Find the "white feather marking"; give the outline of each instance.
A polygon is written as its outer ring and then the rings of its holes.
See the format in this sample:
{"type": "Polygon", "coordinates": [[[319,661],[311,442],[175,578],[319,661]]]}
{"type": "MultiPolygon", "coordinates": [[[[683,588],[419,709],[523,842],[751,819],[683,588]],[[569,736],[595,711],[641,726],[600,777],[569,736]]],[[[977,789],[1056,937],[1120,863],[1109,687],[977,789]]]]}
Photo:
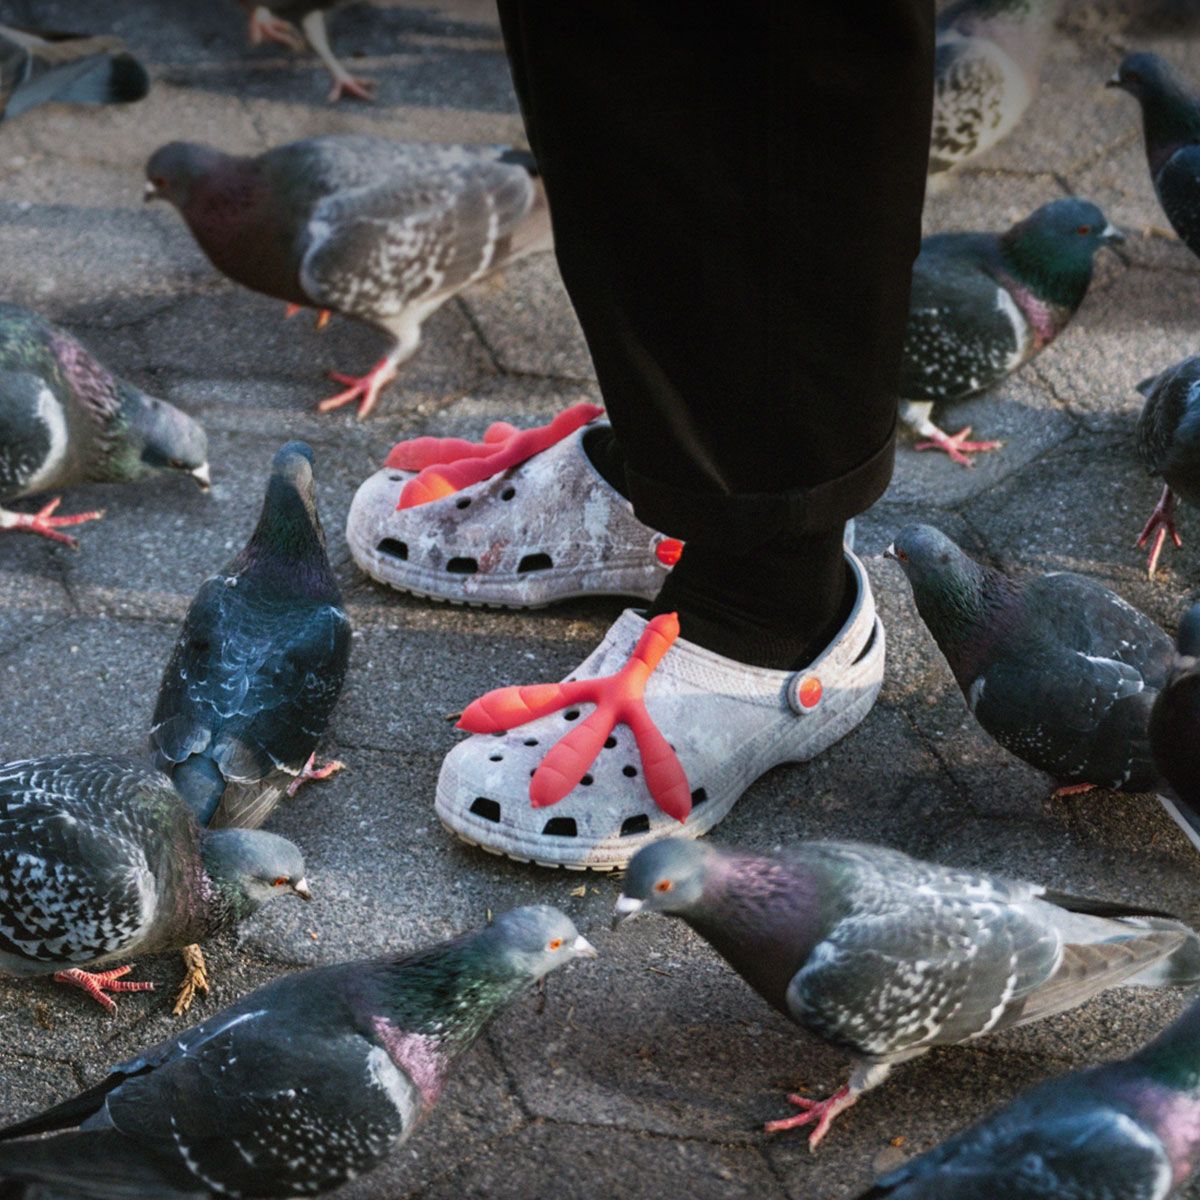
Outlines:
{"type": "Polygon", "coordinates": [[[22,485],[30,492],[36,491],[53,481],[55,475],[65,456],[68,439],[68,434],[64,410],[58,399],[47,387],[43,387],[38,394],[36,417],[47,428],[50,444],[45,458],[38,470],[22,485]]]}

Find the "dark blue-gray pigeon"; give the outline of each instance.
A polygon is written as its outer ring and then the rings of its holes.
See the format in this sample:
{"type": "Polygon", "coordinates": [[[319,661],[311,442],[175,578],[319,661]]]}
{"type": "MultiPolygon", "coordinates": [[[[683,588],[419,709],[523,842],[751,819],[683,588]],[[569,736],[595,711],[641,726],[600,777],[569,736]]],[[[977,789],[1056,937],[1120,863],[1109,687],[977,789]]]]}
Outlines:
{"type": "Polygon", "coordinates": [[[1061,0],[956,0],[939,14],[936,33],[935,92],[929,171],[931,185],[943,181],[949,172],[991,148],[1011,132],[1033,100],[1061,0]]]}
{"type": "Polygon", "coordinates": [[[204,145],[176,142],[157,149],[147,164],[147,199],[162,198],[175,205],[213,265],[235,281],[290,305],[344,314],[379,329],[394,341],[391,351],[363,378],[333,374],[348,389],[320,403],[322,412],[359,400],[358,417],[366,417],[397,370],[417,349],[423,320],[462,288],[526,254],[550,247],[551,235],[544,191],[530,155],[504,147],[401,143],[365,135],[330,135],[289,143],[254,157],[233,156],[204,145]]]}
{"type": "Polygon", "coordinates": [[[1178,548],[1183,542],[1173,521],[1178,496],[1195,505],[1200,505],[1200,356],[1193,356],[1140,383],[1138,389],[1146,399],[1136,427],[1136,443],[1138,454],[1150,473],[1165,480],[1163,491],[1136,544],[1141,548],[1153,537],[1148,563],[1148,574],[1153,577],[1168,533],[1178,548]]]}
{"type": "Polygon", "coordinates": [[[206,435],[201,425],[188,415],[111,374],[73,336],[28,309],[0,303],[0,529],[26,530],[74,547],[75,540],[60,529],[101,517],[100,511],[55,517],[57,498],[34,514],[10,511],[2,507],[10,501],[50,490],[85,483],[134,482],[168,471],[188,472],[206,490],[209,485],[206,435]]]}
{"type": "Polygon", "coordinates": [[[1177,633],[1177,656],[1166,681],[1155,700],[1150,719],[1149,731],[1152,754],[1159,773],[1170,790],[1170,796],[1163,799],[1178,801],[1179,811],[1172,814],[1195,844],[1200,845],[1200,756],[1200,603],[1196,603],[1185,613],[1177,633]]]}
{"type": "Polygon", "coordinates": [[[330,73],[333,83],[328,99],[334,103],[345,93],[367,101],[374,98],[374,82],[354,76],[335,56],[329,43],[324,13],[339,5],[343,0],[270,0],[266,4],[254,0],[238,0],[249,15],[249,38],[252,45],[257,45],[266,40],[274,41],[296,51],[304,50],[306,41],[318,55],[330,73]]]}
{"type": "Polygon", "coordinates": [[[998,448],[999,442],[968,442],[969,427],[949,436],[931,421],[934,405],[959,400],[989,388],[1028,362],[1063,332],[1086,297],[1092,278],[1096,251],[1124,239],[1097,206],[1083,199],[1065,198],[1044,205],[1004,233],[956,232],[926,236],[914,266],[908,327],[902,355],[899,383],[900,417],[925,439],[916,449],[942,449],[958,464],[970,466],[970,453],[998,448]]]}
{"type": "Polygon", "coordinates": [[[1200,100],[1188,84],[1159,56],[1149,53],[1137,53],[1126,56],[1109,84],[1133,95],[1141,105],[1145,146],[1152,183],[1161,206],[1173,228],[1192,253],[1200,256],[1200,100]]]}
{"type": "Polygon", "coordinates": [[[1072,1073],[1043,1083],[966,1130],[884,1176],[857,1200],[1164,1200],[1179,1193],[1200,1160],[1200,1004],[1196,1004],[1150,1044],[1127,1059],[1072,1073]]]}
{"type": "Polygon", "coordinates": [[[1063,791],[1081,791],[1094,786],[1135,793],[1153,790],[1160,779],[1150,751],[1148,724],[1155,697],[1165,683],[1175,658],[1173,642],[1156,624],[1115,593],[1092,580],[1065,571],[1018,576],[975,562],[944,534],[928,525],[903,529],[887,552],[901,566],[911,585],[917,610],[947,661],[972,713],[986,732],[1008,751],[1053,777],[1063,791]]]}
{"type": "Polygon", "coordinates": [[[567,917],[552,907],[512,909],[481,930],[405,955],[317,968],[279,978],[197,1026],[112,1069],[96,1086],[38,1115],[0,1131],[0,1182],[32,1185],[3,1195],[9,1200],[30,1194],[35,1185],[94,1200],[172,1200],[179,1197],[288,1197],[320,1195],[375,1167],[408,1138],[436,1103],[455,1062],[493,1018],[552,970],[595,952],[567,917]],[[49,1131],[52,1138],[13,1141],[49,1131]]]}
{"type": "Polygon", "coordinates": [[[921,862],[895,850],[864,844],[813,841],[765,855],[674,837],[638,851],[629,865],[617,907],[618,917],[652,910],[680,917],[716,949],[765,1000],[792,1021],[850,1054],[854,1064],[850,1081],[826,1101],[788,1096],[801,1113],[766,1125],[770,1132],[816,1123],[809,1144],[815,1149],[837,1115],[886,1078],[894,1066],[939,1046],[961,1043],[992,1031],[1015,1027],[1076,1007],[1106,989],[1121,986],[1163,986],[1200,981],[1200,937],[1166,914],[1136,906],[1077,898],[1032,884],[921,862]]]}
{"type": "Polygon", "coordinates": [[[288,840],[263,831],[204,831],[163,774],[134,760],[99,754],[73,754],[0,764],[0,974],[22,977],[52,975],[55,981],[78,986],[111,1012],[117,1005],[106,993],[151,990],[152,984],[125,981],[130,965],[94,972],[84,967],[104,967],[130,957],[178,949],[234,927],[274,897],[289,892],[310,899],[302,855],[288,840]]]}
{"type": "Polygon", "coordinates": [[[58,102],[95,105],[132,102],[143,98],[149,90],[149,77],[143,65],[133,56],[123,51],[119,39],[33,30],[0,24],[0,121],[13,118],[43,103],[58,102]]]}
{"type": "Polygon", "coordinates": [[[150,744],[157,765],[168,774],[203,825],[258,827],[287,792],[291,796],[305,779],[324,778],[342,766],[336,762],[316,767],[315,754],[342,689],[348,663],[351,634],[317,512],[311,448],[293,441],[275,454],[259,521],[247,544],[222,570],[204,582],[190,606],[163,678],[152,720],[150,744]]]}

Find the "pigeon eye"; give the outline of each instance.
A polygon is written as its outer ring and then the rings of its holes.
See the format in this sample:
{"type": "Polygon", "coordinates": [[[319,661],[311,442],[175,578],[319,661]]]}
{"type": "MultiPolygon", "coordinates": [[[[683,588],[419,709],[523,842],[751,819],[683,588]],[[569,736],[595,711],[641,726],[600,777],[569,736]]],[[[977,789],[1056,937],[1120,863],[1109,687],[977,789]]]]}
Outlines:
{"type": "Polygon", "coordinates": [[[169,459],[169,466],[174,469],[185,469],[187,465],[184,461],[177,459],[169,459]]]}
{"type": "Polygon", "coordinates": [[[1092,231],[1091,226],[1084,224],[1086,225],[1080,225],[1077,229],[1077,233],[1080,235],[1089,235],[1092,231]]]}
{"type": "Polygon", "coordinates": [[[664,893],[670,891],[673,885],[671,880],[667,879],[663,879],[656,883],[654,890],[659,893],[664,893]]]}
{"type": "Polygon", "coordinates": [[[284,876],[280,876],[274,880],[272,886],[279,887],[288,883],[288,877],[284,876]]]}
{"type": "Polygon", "coordinates": [[[151,182],[154,187],[160,189],[165,189],[167,185],[167,181],[165,177],[159,176],[151,178],[151,182]]]}
{"type": "Polygon", "coordinates": [[[908,561],[908,556],[905,551],[898,549],[894,552],[898,561],[908,561]]]}
{"type": "Polygon", "coordinates": [[[555,938],[548,943],[547,949],[550,951],[558,951],[563,945],[563,938],[555,938]]]}

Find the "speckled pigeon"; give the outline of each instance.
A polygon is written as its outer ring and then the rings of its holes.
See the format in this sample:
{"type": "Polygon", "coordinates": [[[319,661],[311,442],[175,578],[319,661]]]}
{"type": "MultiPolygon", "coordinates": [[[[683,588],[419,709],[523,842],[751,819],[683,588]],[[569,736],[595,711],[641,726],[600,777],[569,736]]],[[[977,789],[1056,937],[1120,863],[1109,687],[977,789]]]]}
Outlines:
{"type": "Polygon", "coordinates": [[[1200,506],[1200,356],[1193,356],[1140,383],[1137,388],[1146,398],[1136,429],[1136,445],[1140,457],[1150,473],[1164,479],[1164,487],[1158,503],[1139,537],[1137,545],[1142,547],[1153,537],[1148,563],[1148,573],[1153,578],[1165,539],[1169,534],[1177,547],[1183,543],[1173,523],[1177,496],[1181,496],[1192,505],[1200,506]]]}
{"type": "Polygon", "coordinates": [[[117,1006],[104,992],[151,990],[152,984],[122,981],[130,966],[94,973],[81,968],[111,964],[128,957],[176,949],[234,927],[285,890],[310,899],[301,853],[283,838],[258,830],[203,831],[163,774],[132,760],[97,754],[74,754],[0,764],[0,973],[19,977],[52,974],[55,980],[79,987],[112,1012],[117,1006]]]}
{"type": "Polygon", "coordinates": [[[1061,0],[958,0],[942,11],[937,21],[934,110],[929,171],[931,184],[945,178],[948,172],[994,146],[1014,128],[1034,98],[1043,61],[1061,0]]]}
{"type": "Polygon", "coordinates": [[[977,721],[1001,746],[1065,786],[1061,791],[1080,791],[1094,785],[1133,793],[1154,789],[1159,778],[1150,753],[1148,726],[1154,699],[1166,680],[1174,659],[1172,640],[1152,621],[1113,592],[1089,579],[1065,571],[1019,577],[976,563],[945,535],[930,526],[913,526],[900,533],[887,553],[898,561],[912,586],[916,607],[948,663],[977,721]]]}
{"type": "Polygon", "coordinates": [[[1109,85],[1127,91],[1139,101],[1142,109],[1145,145],[1152,182],[1162,208],[1179,237],[1195,255],[1200,256],[1200,99],[1180,76],[1162,59],[1151,53],[1136,53],[1125,57],[1109,85]]]}
{"type": "Polygon", "coordinates": [[[1177,656],[1166,682],[1156,698],[1151,715],[1149,733],[1153,758],[1162,778],[1182,805],[1182,811],[1174,815],[1190,838],[1200,847],[1200,727],[1200,602],[1188,610],[1180,624],[1177,636],[1177,656]]]}
{"type": "Polygon", "coordinates": [[[192,1197],[291,1197],[321,1194],[376,1166],[408,1137],[436,1102],[458,1057],[471,1046],[488,1021],[550,971],[594,951],[568,918],[552,907],[526,907],[507,912],[479,931],[410,954],[297,972],[276,980],[203,1023],[115,1068],[93,1088],[37,1116],[0,1131],[0,1181],[35,1183],[98,1200],[192,1197]],[[14,1141],[8,1139],[74,1128],[49,1139],[14,1141]]]}
{"type": "Polygon", "coordinates": [[[1200,1005],[1195,1005],[1161,1035],[1131,1058],[1072,1073],[1041,1084],[951,1139],[883,1176],[857,1200],[1151,1200],[1177,1195],[1200,1161],[1200,1005]]]}
{"type": "Polygon", "coordinates": [[[149,740],[158,766],[168,773],[203,825],[261,826],[285,792],[292,794],[305,779],[326,777],[342,764],[315,767],[315,753],[341,691],[349,658],[350,626],[327,554],[316,506],[312,451],[306,444],[293,441],[275,454],[260,519],[246,546],[219,572],[205,581],[190,606],[160,686],[149,740]]]}
{"type": "Polygon", "coordinates": [[[321,403],[322,412],[359,399],[359,417],[369,414],[382,390],[418,347],[423,319],[464,287],[521,256],[550,246],[550,227],[543,189],[529,154],[498,147],[400,143],[363,135],[333,135],[289,143],[255,157],[236,157],[202,145],[174,142],[155,151],[147,166],[147,198],[162,197],[177,207],[212,264],[237,282],[293,305],[337,312],[376,327],[394,339],[393,349],[362,379],[334,374],[349,389],[321,403]]]}
{"type": "Polygon", "coordinates": [[[334,83],[327,99],[335,103],[344,92],[367,101],[373,98],[374,84],[351,74],[333,53],[329,44],[324,13],[337,6],[343,0],[271,0],[266,4],[253,0],[238,0],[249,15],[249,39],[254,46],[265,40],[275,41],[293,50],[303,50],[306,40],[317,53],[330,73],[334,83]]]}
{"type": "Polygon", "coordinates": [[[769,1133],[816,1122],[809,1144],[815,1149],[837,1115],[886,1078],[893,1066],[940,1045],[955,1044],[1071,1009],[1112,986],[1168,986],[1200,980],[1200,938],[1186,926],[1155,910],[1072,897],[1031,884],[920,862],[889,848],[851,843],[808,841],[768,856],[675,837],[640,850],[630,862],[617,907],[618,917],[651,910],[680,917],[711,944],[759,994],[793,1022],[850,1053],[855,1063],[849,1083],[824,1102],[789,1095],[801,1113],[766,1125],[769,1133]]]}
{"type": "Polygon", "coordinates": [[[0,529],[26,530],[75,547],[75,540],[59,529],[101,517],[99,512],[52,516],[60,501],[53,500],[36,514],[11,512],[1,507],[7,502],[55,488],[85,483],[132,482],[169,470],[188,472],[207,490],[209,483],[206,433],[198,423],[178,409],[111,375],[73,336],[33,312],[12,304],[0,304],[0,529]]]}
{"type": "Polygon", "coordinates": [[[930,420],[934,405],[958,400],[991,387],[1034,357],[1065,329],[1084,300],[1092,279],[1094,254],[1102,247],[1124,239],[1093,203],[1069,197],[1046,204],[1004,233],[958,232],[926,237],[914,266],[909,322],[900,371],[901,418],[927,440],[916,448],[939,448],[961,465],[970,465],[969,453],[997,448],[998,442],[968,442],[969,428],[949,436],[930,420]]]}
{"type": "Polygon", "coordinates": [[[139,60],[121,50],[119,39],[47,32],[0,25],[0,121],[13,118],[40,104],[52,101],[81,104],[125,103],[142,99],[149,91],[149,76],[139,60]]]}

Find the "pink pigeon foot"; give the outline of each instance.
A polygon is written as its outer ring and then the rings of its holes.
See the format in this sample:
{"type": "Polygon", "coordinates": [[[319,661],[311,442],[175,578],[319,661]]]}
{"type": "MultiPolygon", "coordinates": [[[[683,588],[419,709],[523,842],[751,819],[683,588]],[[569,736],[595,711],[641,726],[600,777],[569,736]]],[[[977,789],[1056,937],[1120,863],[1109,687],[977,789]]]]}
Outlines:
{"type": "Polygon", "coordinates": [[[154,984],[150,982],[125,981],[121,978],[133,969],[131,964],[103,972],[89,972],[76,968],[58,972],[53,975],[54,981],[80,988],[111,1013],[115,1013],[118,1005],[104,992],[142,992],[154,990],[154,984]]]}
{"type": "Polygon", "coordinates": [[[345,94],[370,102],[375,99],[375,81],[357,77],[349,74],[334,76],[333,83],[327,98],[329,102],[335,103],[345,94]]]}
{"type": "Polygon", "coordinates": [[[965,467],[974,466],[973,462],[967,455],[997,450],[1004,444],[999,441],[971,442],[966,440],[971,431],[971,427],[965,427],[955,434],[951,435],[935,427],[935,431],[931,435],[929,440],[915,444],[915,450],[922,451],[931,449],[942,450],[955,462],[965,467]]]}
{"type": "Polygon", "coordinates": [[[266,41],[274,41],[294,51],[299,51],[305,48],[304,39],[292,23],[277,17],[265,5],[257,7],[251,14],[248,26],[248,37],[251,45],[258,45],[266,41]]]}
{"type": "Polygon", "coordinates": [[[73,549],[78,549],[80,543],[71,536],[57,532],[58,529],[100,519],[104,516],[104,510],[99,510],[57,517],[53,515],[61,503],[61,497],[56,497],[34,514],[15,513],[0,509],[0,530],[26,531],[66,545],[73,549]]]}
{"type": "Polygon", "coordinates": [[[289,784],[287,788],[287,794],[289,798],[293,797],[302,785],[309,780],[322,780],[343,769],[345,764],[338,760],[332,760],[320,766],[316,765],[315,752],[309,758],[303,769],[289,784]]]}
{"type": "MultiPolygon", "coordinates": [[[[315,329],[320,332],[326,327],[332,315],[332,310],[328,309],[318,309],[315,324],[315,329]]],[[[305,307],[299,304],[290,303],[286,305],[285,318],[289,320],[300,312],[305,307]]]]}
{"type": "Polygon", "coordinates": [[[820,1101],[794,1094],[787,1095],[788,1101],[803,1111],[790,1117],[768,1122],[764,1127],[764,1132],[773,1133],[799,1127],[816,1122],[816,1126],[809,1138],[809,1149],[813,1152],[825,1136],[836,1117],[857,1102],[857,1096],[851,1092],[850,1085],[846,1084],[829,1098],[820,1101]]]}
{"type": "Polygon", "coordinates": [[[381,360],[364,377],[356,377],[334,372],[330,372],[330,378],[336,382],[348,385],[347,390],[321,401],[317,406],[319,411],[326,413],[356,400],[360,401],[357,415],[360,420],[365,418],[373,409],[382,390],[396,378],[397,370],[390,357],[381,360]]]}
{"type": "Polygon", "coordinates": [[[1182,547],[1182,539],[1176,529],[1173,519],[1176,501],[1173,491],[1169,486],[1165,486],[1158,502],[1136,543],[1138,548],[1143,548],[1153,533],[1154,539],[1148,559],[1148,577],[1154,577],[1165,540],[1169,534],[1177,548],[1182,547]]]}
{"type": "Polygon", "coordinates": [[[1087,783],[1078,783],[1076,784],[1063,785],[1054,789],[1051,795],[1052,800],[1074,795],[1082,794],[1095,789],[1098,785],[1087,783]]]}

